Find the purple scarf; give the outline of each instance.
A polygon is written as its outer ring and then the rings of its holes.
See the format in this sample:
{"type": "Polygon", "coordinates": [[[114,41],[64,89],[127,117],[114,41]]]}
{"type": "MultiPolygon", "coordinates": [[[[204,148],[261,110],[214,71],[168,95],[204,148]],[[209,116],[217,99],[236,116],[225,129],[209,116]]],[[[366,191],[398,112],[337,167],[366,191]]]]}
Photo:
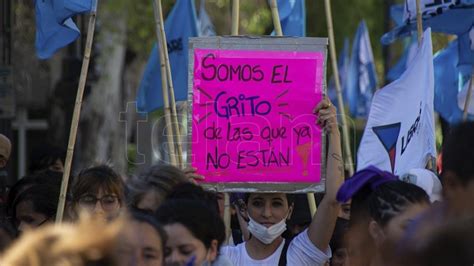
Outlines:
{"type": "Polygon", "coordinates": [[[399,179],[394,175],[389,172],[380,170],[374,166],[369,166],[361,170],[356,173],[351,177],[345,181],[339,190],[336,197],[339,202],[344,203],[350,199],[362,188],[367,185],[373,190],[380,185],[386,182],[399,179]]]}

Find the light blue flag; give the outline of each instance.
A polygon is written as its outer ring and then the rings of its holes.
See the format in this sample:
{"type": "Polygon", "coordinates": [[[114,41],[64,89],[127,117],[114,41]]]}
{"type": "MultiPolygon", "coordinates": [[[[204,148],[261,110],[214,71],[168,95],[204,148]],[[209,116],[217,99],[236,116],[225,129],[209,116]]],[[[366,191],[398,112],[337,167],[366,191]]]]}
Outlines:
{"type": "MultiPolygon", "coordinates": [[[[474,23],[474,0],[447,0],[441,1],[425,0],[421,0],[420,3],[423,21],[423,29],[430,27],[433,32],[440,32],[450,34],[460,35],[469,31],[474,23]]],[[[381,39],[383,44],[389,44],[396,40],[397,38],[410,36],[412,32],[416,32],[417,28],[416,17],[416,0],[406,0],[404,5],[403,24],[399,25],[389,32],[384,34],[381,39]]]]}
{"type": "MultiPolygon", "coordinates": [[[[61,22],[78,14],[86,13],[96,9],[97,1],[95,0],[51,0],[53,3],[53,7],[56,18],[59,22],[61,22]]],[[[42,1],[48,1],[44,0],[42,1]]]]}
{"type": "Polygon", "coordinates": [[[205,4],[206,0],[201,0],[200,3],[199,18],[198,22],[199,36],[203,37],[206,36],[214,36],[216,35],[215,28],[211,21],[211,20],[206,11],[205,4]]]}
{"type": "MultiPolygon", "coordinates": [[[[460,110],[464,110],[466,101],[471,83],[472,75],[474,67],[473,65],[458,65],[459,75],[458,88],[459,94],[458,92],[457,99],[458,107],[460,110]]],[[[468,113],[467,120],[474,120],[474,94],[471,94],[469,104],[467,107],[467,115],[468,113]]]]}
{"type": "MultiPolygon", "coordinates": [[[[170,12],[166,20],[164,25],[167,38],[168,50],[176,101],[186,100],[188,88],[188,38],[198,36],[197,22],[194,1],[190,0],[177,0],[173,8],[170,12]]],[[[151,53],[140,84],[137,99],[137,106],[140,111],[145,112],[151,112],[163,106],[163,97],[161,85],[161,80],[160,59],[156,43],[151,53]]]]}
{"type": "Polygon", "coordinates": [[[418,43],[417,42],[417,37],[415,33],[411,38],[406,38],[404,41],[404,50],[399,60],[388,72],[386,78],[389,82],[391,82],[399,78],[401,75],[406,69],[409,63],[413,57],[416,51],[418,43]]]}
{"type": "Polygon", "coordinates": [[[403,21],[404,5],[402,4],[395,4],[390,7],[390,18],[395,22],[396,26],[400,26],[403,25],[403,21]]]}
{"type": "MultiPolygon", "coordinates": [[[[446,48],[438,52],[434,57],[434,66],[435,86],[434,107],[441,117],[451,124],[459,123],[462,119],[463,111],[458,103],[458,98],[459,94],[468,83],[466,76],[470,75],[472,69],[472,65],[459,66],[459,40],[457,39],[448,44],[446,48]]],[[[467,118],[470,120],[474,119],[474,115],[471,115],[467,118]]]]}
{"type": "MultiPolygon", "coordinates": [[[[416,51],[417,47],[417,38],[416,34],[412,34],[411,37],[406,38],[403,40],[404,44],[404,50],[399,60],[388,72],[386,78],[390,82],[391,82],[399,78],[406,69],[409,63],[413,57],[416,51]]],[[[390,6],[390,15],[391,19],[395,22],[396,26],[402,26],[404,22],[403,21],[403,15],[404,5],[400,4],[390,6]]]]}
{"type": "Polygon", "coordinates": [[[377,79],[373,54],[370,42],[369,35],[365,21],[362,21],[359,25],[352,47],[352,51],[345,89],[345,93],[350,114],[355,117],[365,118],[368,114],[373,94],[377,86],[377,79]]]}
{"type": "MultiPolygon", "coordinates": [[[[458,99],[458,106],[464,111],[465,102],[467,97],[471,79],[474,67],[474,24],[470,31],[458,36],[459,45],[458,46],[459,57],[458,66],[460,79],[459,83],[458,92],[459,90],[458,99]]],[[[471,115],[468,119],[473,120],[474,112],[474,93],[471,93],[470,103],[467,109],[468,114],[471,115]]]]}
{"type": "MultiPolygon", "coordinates": [[[[342,93],[343,91],[344,93],[346,84],[347,76],[349,65],[350,60],[349,55],[349,39],[346,37],[344,40],[344,44],[343,48],[339,54],[338,63],[338,67],[339,77],[342,93]]],[[[337,103],[337,93],[335,85],[334,77],[331,77],[328,88],[328,95],[332,103],[337,103]]],[[[346,99],[343,100],[346,102],[346,99]]]]}
{"type": "Polygon", "coordinates": [[[37,54],[40,59],[45,59],[49,58],[59,49],[67,45],[79,38],[80,32],[72,19],[73,16],[79,14],[89,12],[96,7],[96,2],[92,0],[36,0],[35,3],[36,29],[36,38],[35,45],[37,54]]]}
{"type": "MultiPolygon", "coordinates": [[[[306,36],[306,21],[305,0],[278,0],[277,2],[279,14],[283,35],[288,36],[295,36],[302,37],[306,36]]],[[[274,33],[271,34],[274,35],[274,33]]]]}
{"type": "MultiPolygon", "coordinates": [[[[470,30],[470,31],[464,33],[460,35],[458,35],[459,44],[459,48],[458,48],[460,56],[458,64],[461,65],[474,65],[474,23],[473,25],[470,30]]],[[[473,17],[474,15],[474,9],[472,15],[473,17]]]]}

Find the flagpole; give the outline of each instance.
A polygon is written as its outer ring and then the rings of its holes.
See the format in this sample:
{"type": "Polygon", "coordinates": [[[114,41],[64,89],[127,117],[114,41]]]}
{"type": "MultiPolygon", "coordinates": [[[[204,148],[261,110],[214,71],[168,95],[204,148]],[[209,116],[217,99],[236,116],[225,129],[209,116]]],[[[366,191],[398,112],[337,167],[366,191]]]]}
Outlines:
{"type": "MultiPolygon", "coordinates": [[[[223,193],[224,195],[224,211],[223,218],[225,226],[226,242],[228,241],[231,235],[231,219],[230,204],[230,200],[229,193],[223,193]]],[[[239,0],[233,0],[232,3],[232,14],[231,35],[236,37],[239,33],[239,0]]]]}
{"type": "Polygon", "coordinates": [[[232,22],[231,31],[231,35],[238,35],[239,29],[239,11],[240,1],[238,0],[233,0],[232,3],[232,22]]]}
{"type": "Polygon", "coordinates": [[[75,105],[71,125],[65,162],[63,175],[55,222],[57,223],[61,223],[63,219],[67,192],[75,144],[83,99],[83,97],[88,71],[93,40],[95,28],[97,9],[97,1],[93,1],[93,7],[89,17],[88,29],[84,54],[82,64],[79,82],[77,91],[75,105]]]}
{"type": "Polygon", "coordinates": [[[354,173],[352,157],[351,148],[350,150],[349,134],[345,112],[340,82],[337,64],[336,55],[334,35],[333,28],[333,24],[331,8],[329,0],[325,0],[325,7],[329,39],[329,46],[331,58],[333,73],[337,95],[338,104],[338,108],[341,113],[342,131],[343,135],[346,167],[349,173],[351,177],[354,173]]]}
{"type": "Polygon", "coordinates": [[[416,0],[416,7],[417,25],[417,32],[418,46],[420,46],[422,41],[423,28],[422,25],[422,18],[421,11],[420,0],[416,0]]]}
{"type": "Polygon", "coordinates": [[[277,1],[275,0],[271,0],[270,3],[270,5],[272,17],[275,33],[276,36],[283,36],[279,15],[277,1]]]}
{"type": "MultiPolygon", "coordinates": [[[[179,125],[177,116],[176,103],[175,99],[174,88],[171,71],[169,56],[167,52],[164,53],[166,72],[167,76],[170,95],[171,111],[173,130],[174,136],[176,137],[177,157],[177,162],[180,168],[184,167],[183,163],[182,148],[180,139],[181,137],[179,125]]],[[[167,51],[167,41],[163,23],[161,23],[160,28],[162,47],[166,49],[163,50],[167,51]]],[[[162,9],[161,0],[159,0],[159,14],[161,22],[164,22],[162,9]]],[[[172,147],[175,148],[175,146],[172,147]]]]}
{"type": "MultiPolygon", "coordinates": [[[[271,12],[272,16],[272,19],[275,31],[276,36],[283,36],[283,34],[279,16],[277,1],[275,0],[271,0],[270,3],[271,12]]],[[[310,211],[311,217],[313,217],[317,210],[316,202],[315,201],[314,194],[312,193],[307,193],[307,199],[310,211]]]]}
{"type": "MultiPolygon", "coordinates": [[[[416,0],[416,9],[417,29],[417,41],[418,47],[420,47],[422,43],[423,29],[422,20],[421,7],[420,0],[416,0]]],[[[428,161],[425,168],[430,170],[436,173],[436,160],[437,159],[430,155],[428,157],[428,161]]],[[[433,111],[433,116],[434,114],[434,109],[433,111]]]]}
{"type": "Polygon", "coordinates": [[[467,121],[468,113],[468,109],[470,104],[470,100],[471,98],[472,92],[474,85],[474,69],[471,75],[470,84],[470,85],[467,92],[466,100],[464,105],[463,116],[463,121],[467,121]]]}
{"type": "Polygon", "coordinates": [[[175,148],[174,137],[171,124],[171,113],[169,99],[169,95],[168,80],[166,70],[166,65],[165,54],[167,54],[167,49],[161,41],[161,36],[160,32],[163,25],[162,12],[161,4],[161,0],[157,3],[157,0],[153,0],[153,6],[156,28],[158,51],[159,49],[161,76],[162,88],[164,108],[165,124],[166,131],[168,144],[168,147],[171,165],[177,166],[178,161],[177,160],[175,152],[175,148]]]}

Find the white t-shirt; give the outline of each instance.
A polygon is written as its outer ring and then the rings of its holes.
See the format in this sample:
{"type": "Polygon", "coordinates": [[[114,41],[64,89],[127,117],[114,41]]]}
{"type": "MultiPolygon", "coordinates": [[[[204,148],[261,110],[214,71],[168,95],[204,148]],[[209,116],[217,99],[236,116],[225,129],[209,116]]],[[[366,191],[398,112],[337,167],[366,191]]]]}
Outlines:
{"type": "Polygon", "coordinates": [[[221,249],[221,253],[231,260],[234,266],[241,266],[239,265],[246,266],[274,266],[278,265],[280,258],[281,253],[285,243],[285,239],[273,254],[266,258],[261,260],[256,260],[251,258],[248,254],[245,246],[245,242],[241,243],[236,246],[226,246],[221,249]]]}
{"type": "MultiPolygon", "coordinates": [[[[329,246],[326,252],[323,252],[316,248],[310,240],[308,236],[307,229],[294,238],[289,245],[287,252],[287,266],[313,266],[322,265],[331,258],[332,255],[329,246]]],[[[226,246],[222,248],[221,253],[231,260],[234,266],[277,266],[279,262],[280,258],[285,242],[284,240],[274,253],[270,256],[262,260],[257,260],[253,259],[249,256],[245,247],[245,242],[233,247],[231,246],[226,246]]]]}

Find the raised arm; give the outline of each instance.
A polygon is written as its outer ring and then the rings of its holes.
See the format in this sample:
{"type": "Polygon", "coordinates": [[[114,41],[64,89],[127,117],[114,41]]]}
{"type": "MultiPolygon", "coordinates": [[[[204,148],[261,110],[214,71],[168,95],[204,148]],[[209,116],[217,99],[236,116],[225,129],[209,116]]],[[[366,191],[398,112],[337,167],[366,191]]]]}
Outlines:
{"type": "Polygon", "coordinates": [[[344,167],[341,148],[340,133],[338,127],[335,107],[331,104],[329,100],[325,99],[318,104],[314,111],[317,117],[317,124],[323,127],[328,137],[328,145],[326,173],[326,193],[308,229],[308,235],[310,240],[319,250],[323,251],[327,250],[331,238],[335,227],[336,221],[340,206],[336,199],[337,192],[344,180],[344,167]]]}

